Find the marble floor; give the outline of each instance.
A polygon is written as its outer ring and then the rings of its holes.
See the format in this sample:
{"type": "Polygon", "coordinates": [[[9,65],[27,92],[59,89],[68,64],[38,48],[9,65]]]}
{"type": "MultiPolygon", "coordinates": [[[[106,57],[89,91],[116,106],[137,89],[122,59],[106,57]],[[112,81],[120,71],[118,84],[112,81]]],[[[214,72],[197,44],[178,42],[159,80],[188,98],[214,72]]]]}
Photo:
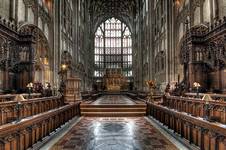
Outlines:
{"type": "Polygon", "coordinates": [[[153,150],[174,150],[179,149],[172,143],[157,129],[144,117],[126,118],[105,117],[105,118],[82,117],[80,121],[73,126],[67,133],[50,148],[52,150],[153,150]]]}
{"type": "Polygon", "coordinates": [[[109,104],[122,104],[131,105],[136,104],[134,101],[127,97],[122,95],[106,95],[104,96],[103,96],[97,99],[97,100],[92,103],[94,105],[109,104]]]}

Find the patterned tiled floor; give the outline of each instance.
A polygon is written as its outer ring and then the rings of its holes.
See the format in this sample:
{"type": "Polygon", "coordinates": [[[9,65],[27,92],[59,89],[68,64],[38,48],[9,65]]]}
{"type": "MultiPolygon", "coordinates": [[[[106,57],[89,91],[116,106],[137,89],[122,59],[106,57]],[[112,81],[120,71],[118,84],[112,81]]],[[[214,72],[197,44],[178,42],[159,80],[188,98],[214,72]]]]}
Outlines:
{"type": "Polygon", "coordinates": [[[176,150],[177,148],[143,117],[133,118],[93,118],[85,117],[78,123],[62,138],[50,149],[53,150],[96,150],[163,150],[161,149],[168,150],[176,150]]]}

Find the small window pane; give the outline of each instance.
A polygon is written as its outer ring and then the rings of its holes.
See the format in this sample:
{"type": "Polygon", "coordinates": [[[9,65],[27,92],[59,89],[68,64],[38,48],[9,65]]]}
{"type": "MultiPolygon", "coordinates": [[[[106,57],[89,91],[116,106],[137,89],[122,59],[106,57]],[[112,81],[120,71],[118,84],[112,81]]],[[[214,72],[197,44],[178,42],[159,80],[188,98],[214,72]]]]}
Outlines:
{"type": "Polygon", "coordinates": [[[111,18],[102,23],[95,33],[95,48],[94,53],[95,67],[94,76],[97,77],[103,77],[105,68],[121,68],[125,71],[123,71],[126,76],[132,76],[132,42],[131,33],[128,27],[123,23],[119,20],[114,18],[111,18]]]}

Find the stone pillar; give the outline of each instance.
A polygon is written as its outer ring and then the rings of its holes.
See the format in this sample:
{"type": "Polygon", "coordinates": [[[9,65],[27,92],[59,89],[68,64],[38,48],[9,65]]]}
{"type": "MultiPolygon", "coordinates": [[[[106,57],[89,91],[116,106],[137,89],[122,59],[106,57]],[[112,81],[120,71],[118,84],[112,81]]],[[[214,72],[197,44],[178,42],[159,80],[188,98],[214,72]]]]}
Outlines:
{"type": "Polygon", "coordinates": [[[9,4],[10,2],[9,15],[9,20],[12,21],[16,18],[14,18],[15,7],[14,2],[15,4],[15,0],[10,0],[9,4]]]}

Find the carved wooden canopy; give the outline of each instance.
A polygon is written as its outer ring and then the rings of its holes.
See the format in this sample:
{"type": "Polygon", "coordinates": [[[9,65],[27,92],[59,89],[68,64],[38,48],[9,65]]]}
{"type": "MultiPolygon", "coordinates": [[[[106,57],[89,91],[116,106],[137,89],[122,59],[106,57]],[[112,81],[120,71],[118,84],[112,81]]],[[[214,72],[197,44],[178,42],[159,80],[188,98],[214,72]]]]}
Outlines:
{"type": "Polygon", "coordinates": [[[182,39],[180,45],[180,53],[181,63],[183,64],[187,64],[193,62],[201,62],[207,64],[210,68],[214,68],[218,67],[221,68],[225,68],[226,66],[226,17],[222,20],[216,21],[215,24],[208,26],[204,25],[200,25],[192,27],[186,33],[182,39]]]}

